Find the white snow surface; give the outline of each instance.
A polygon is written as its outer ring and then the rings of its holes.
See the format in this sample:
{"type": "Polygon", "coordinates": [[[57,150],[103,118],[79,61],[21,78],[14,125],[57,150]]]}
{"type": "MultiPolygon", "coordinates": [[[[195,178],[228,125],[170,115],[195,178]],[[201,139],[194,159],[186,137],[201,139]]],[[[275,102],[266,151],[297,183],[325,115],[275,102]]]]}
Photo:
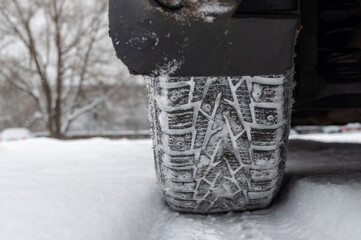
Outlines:
{"type": "Polygon", "coordinates": [[[315,134],[310,134],[298,135],[298,134],[290,136],[290,139],[300,139],[309,140],[333,143],[331,142],[348,143],[361,143],[361,132],[350,132],[348,133],[337,133],[325,134],[321,133],[315,134]]]}
{"type": "Polygon", "coordinates": [[[88,140],[61,141],[44,138],[13,142],[0,142],[0,240],[7,240],[62,240],[66,239],[107,240],[148,239],[152,240],[173,239],[183,239],[208,240],[223,239],[290,240],[294,239],[305,240],[313,239],[322,240],[359,240],[361,235],[361,145],[354,143],[323,143],[304,140],[325,140],[329,142],[346,142],[350,139],[356,139],[351,141],[361,143],[360,134],[330,134],[324,137],[317,135],[299,135],[291,137],[297,139],[290,142],[289,160],[287,164],[284,184],[279,196],[268,209],[251,212],[205,215],[180,214],[172,211],[164,204],[159,187],[156,182],[151,145],[151,140],[110,140],[97,138],[88,140]]]}

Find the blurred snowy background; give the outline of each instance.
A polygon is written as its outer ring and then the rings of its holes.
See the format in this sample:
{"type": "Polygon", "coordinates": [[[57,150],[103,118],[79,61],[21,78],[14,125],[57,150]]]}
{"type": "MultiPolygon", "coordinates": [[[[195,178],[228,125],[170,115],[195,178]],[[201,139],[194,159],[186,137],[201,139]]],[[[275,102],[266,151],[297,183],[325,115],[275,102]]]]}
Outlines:
{"type": "Polygon", "coordinates": [[[70,135],[116,135],[123,130],[134,131],[148,129],[149,126],[146,115],[147,96],[144,78],[131,76],[124,65],[116,58],[111,41],[108,35],[107,0],[92,1],[82,0],[77,1],[35,0],[30,1],[16,0],[0,0],[0,7],[0,120],[0,131],[7,128],[21,127],[26,128],[38,134],[60,138],[70,135]]]}

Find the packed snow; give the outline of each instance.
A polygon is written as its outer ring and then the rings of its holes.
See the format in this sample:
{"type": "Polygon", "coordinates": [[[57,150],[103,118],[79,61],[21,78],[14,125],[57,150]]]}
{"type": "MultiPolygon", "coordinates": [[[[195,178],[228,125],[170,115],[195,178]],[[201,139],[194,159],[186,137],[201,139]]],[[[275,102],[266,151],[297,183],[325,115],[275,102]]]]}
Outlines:
{"type": "Polygon", "coordinates": [[[110,140],[98,138],[86,140],[64,141],[42,138],[0,143],[0,239],[5,240],[65,240],[89,240],[148,239],[152,240],[173,239],[244,239],[307,240],[311,239],[354,240],[361,238],[361,133],[349,134],[307,135],[293,135],[290,144],[289,158],[283,187],[279,195],[268,209],[250,212],[207,215],[180,214],[169,210],[163,201],[156,179],[150,140],[110,140]],[[324,142],[307,141],[316,140],[324,142]]]}
{"type": "Polygon", "coordinates": [[[204,20],[206,22],[212,23],[218,14],[219,15],[226,13],[231,12],[234,7],[234,3],[233,5],[232,2],[227,4],[227,6],[224,2],[222,3],[221,3],[217,1],[211,1],[202,3],[201,4],[198,8],[198,13],[204,20]]]}
{"type": "Polygon", "coordinates": [[[324,142],[333,143],[331,142],[348,143],[361,143],[361,132],[350,132],[346,134],[344,133],[338,133],[326,134],[320,133],[314,134],[294,135],[290,136],[290,139],[300,139],[317,141],[324,142]]]}
{"type": "Polygon", "coordinates": [[[177,11],[170,14],[161,7],[157,8],[159,12],[160,11],[167,16],[175,18],[179,24],[184,24],[188,22],[190,18],[200,19],[207,23],[213,23],[216,18],[223,15],[228,14],[232,14],[232,13],[238,5],[237,4],[237,0],[229,1],[231,0],[205,0],[207,1],[199,0],[190,0],[183,6],[187,6],[182,8],[177,11]]]}

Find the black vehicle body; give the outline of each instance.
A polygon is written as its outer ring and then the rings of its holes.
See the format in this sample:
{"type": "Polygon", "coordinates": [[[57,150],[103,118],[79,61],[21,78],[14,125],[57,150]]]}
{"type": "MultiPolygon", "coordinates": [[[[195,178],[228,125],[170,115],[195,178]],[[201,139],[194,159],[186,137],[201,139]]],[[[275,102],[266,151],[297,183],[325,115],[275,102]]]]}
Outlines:
{"type": "MultiPolygon", "coordinates": [[[[361,14],[360,1],[356,0],[249,0],[222,0],[216,1],[224,8],[222,12],[204,8],[196,2],[206,2],[208,1],[174,0],[110,0],[110,32],[117,55],[128,67],[131,73],[156,76],[162,74],[165,68],[172,69],[168,74],[173,77],[202,76],[252,76],[261,75],[265,76],[286,74],[295,70],[296,87],[295,94],[294,117],[301,119],[310,115],[323,116],[333,109],[361,108],[361,29],[360,24],[361,14]]],[[[346,123],[347,119],[342,119],[338,121],[346,123]]]]}

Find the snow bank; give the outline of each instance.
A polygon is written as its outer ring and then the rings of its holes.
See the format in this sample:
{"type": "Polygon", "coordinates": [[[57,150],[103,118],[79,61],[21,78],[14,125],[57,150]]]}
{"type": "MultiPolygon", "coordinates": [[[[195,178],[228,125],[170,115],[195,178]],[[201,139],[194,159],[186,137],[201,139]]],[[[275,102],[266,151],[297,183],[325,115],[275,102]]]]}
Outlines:
{"type": "Polygon", "coordinates": [[[361,143],[361,132],[353,132],[349,133],[337,133],[327,134],[323,133],[315,134],[293,135],[290,136],[290,139],[296,139],[309,140],[322,142],[335,143],[361,143]]]}
{"type": "MultiPolygon", "coordinates": [[[[317,143],[301,140],[291,141],[285,184],[280,196],[268,209],[251,212],[216,215],[191,215],[172,212],[164,205],[159,189],[156,184],[150,140],[116,140],[96,139],[73,141],[61,141],[41,138],[22,141],[0,143],[0,239],[9,240],[35,240],[50,239],[89,240],[148,239],[152,240],[173,239],[239,239],[310,240],[314,239],[353,240],[359,239],[361,234],[361,149],[358,144],[343,144],[317,143]]],[[[344,139],[353,138],[354,134],[342,135],[344,139]]],[[[305,135],[311,138],[315,135],[305,135]]],[[[330,138],[338,135],[331,134],[330,138]]]]}

